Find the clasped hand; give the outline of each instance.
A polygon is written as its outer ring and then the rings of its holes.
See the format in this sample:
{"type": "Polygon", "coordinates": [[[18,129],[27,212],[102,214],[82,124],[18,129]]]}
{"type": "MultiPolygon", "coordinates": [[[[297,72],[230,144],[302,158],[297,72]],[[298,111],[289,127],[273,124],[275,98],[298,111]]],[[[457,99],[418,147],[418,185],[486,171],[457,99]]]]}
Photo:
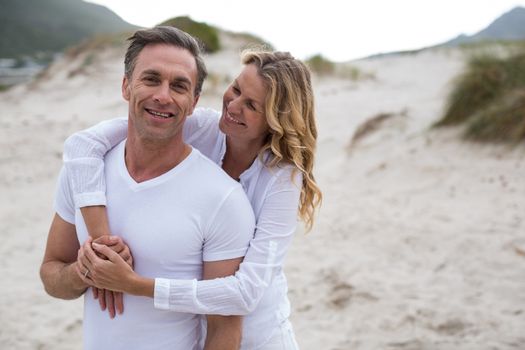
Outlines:
{"type": "Polygon", "coordinates": [[[94,298],[98,300],[102,311],[107,308],[111,318],[115,316],[117,311],[120,315],[124,310],[122,292],[126,292],[127,287],[134,274],[132,256],[128,246],[117,236],[102,236],[93,241],[90,236],[80,248],[78,252],[76,268],[78,276],[82,279],[83,282],[92,287],[94,298]]]}

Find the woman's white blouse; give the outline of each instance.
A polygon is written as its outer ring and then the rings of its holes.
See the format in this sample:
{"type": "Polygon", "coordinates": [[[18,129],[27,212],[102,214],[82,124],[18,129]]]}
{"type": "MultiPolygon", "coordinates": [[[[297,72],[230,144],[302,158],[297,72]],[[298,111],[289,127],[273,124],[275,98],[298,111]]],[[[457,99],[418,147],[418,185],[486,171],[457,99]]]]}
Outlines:
{"type": "MultiPolygon", "coordinates": [[[[268,168],[258,157],[240,177],[240,181],[251,203],[256,219],[256,229],[244,259],[235,275],[211,280],[193,280],[155,279],[154,307],[161,309],[199,314],[244,315],[242,349],[253,349],[265,343],[270,337],[289,316],[290,307],[287,295],[287,284],[282,267],[297,224],[297,216],[302,180],[301,173],[289,164],[268,168]]],[[[127,133],[127,119],[122,118],[105,121],[71,136],[66,140],[64,150],[64,161],[68,171],[70,184],[74,192],[75,204],[79,207],[91,205],[106,205],[103,156],[106,152],[125,138],[127,133]]],[[[220,166],[226,150],[225,136],[218,128],[219,113],[211,109],[197,108],[192,116],[188,117],[183,130],[184,140],[220,166]]]]}

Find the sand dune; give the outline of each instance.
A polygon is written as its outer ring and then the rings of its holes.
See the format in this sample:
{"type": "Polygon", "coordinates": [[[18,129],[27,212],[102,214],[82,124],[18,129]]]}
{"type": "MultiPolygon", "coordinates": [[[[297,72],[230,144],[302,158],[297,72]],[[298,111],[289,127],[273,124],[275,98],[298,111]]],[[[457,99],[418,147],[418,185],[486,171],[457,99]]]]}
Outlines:
{"type": "MultiPolygon", "coordinates": [[[[326,198],[313,232],[305,235],[299,229],[287,261],[287,271],[293,308],[292,319],[301,349],[524,349],[525,344],[525,149],[460,142],[457,130],[429,130],[429,126],[439,117],[451,81],[465,63],[462,52],[433,50],[411,55],[393,56],[351,62],[354,66],[373,75],[374,79],[355,81],[332,78],[315,78],[315,86],[320,135],[317,174],[326,198]],[[360,125],[381,113],[389,114],[352,144],[352,136],[360,125]]],[[[92,55],[88,62],[86,54],[59,62],[37,81],[0,94],[2,113],[0,120],[0,216],[3,240],[0,246],[0,273],[2,277],[0,305],[0,349],[81,349],[81,301],[64,301],[53,299],[45,294],[38,276],[38,270],[52,213],[52,200],[56,178],[61,164],[62,143],[70,133],[107,118],[125,115],[127,107],[120,95],[122,50],[106,50],[92,55]]],[[[224,84],[238,72],[237,50],[231,49],[207,58],[211,73],[199,105],[219,108],[224,84]]]]}

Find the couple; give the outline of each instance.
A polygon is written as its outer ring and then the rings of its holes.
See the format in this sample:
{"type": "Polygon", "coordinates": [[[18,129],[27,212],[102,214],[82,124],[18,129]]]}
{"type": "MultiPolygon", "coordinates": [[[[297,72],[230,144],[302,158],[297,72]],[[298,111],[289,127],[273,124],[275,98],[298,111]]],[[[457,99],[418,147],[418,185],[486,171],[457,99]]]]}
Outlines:
{"type": "Polygon", "coordinates": [[[137,31],[132,37],[126,54],[122,93],[129,104],[128,119],[107,121],[71,137],[66,141],[65,164],[60,175],[55,201],[56,214],[50,228],[41,274],[46,291],[53,296],[65,299],[77,298],[92,286],[101,306],[108,304],[109,314],[100,311],[95,298],[84,297],[84,344],[86,349],[237,349],[297,349],[289,318],[290,309],[282,265],[296,226],[297,214],[310,227],[321,196],[312,174],[316,135],[312,89],[308,68],[287,53],[254,51],[243,54],[244,68],[224,93],[222,113],[207,109],[195,108],[206,73],[198,45],[191,36],[171,26],[137,31]],[[113,320],[115,307],[121,313],[113,320]]]}

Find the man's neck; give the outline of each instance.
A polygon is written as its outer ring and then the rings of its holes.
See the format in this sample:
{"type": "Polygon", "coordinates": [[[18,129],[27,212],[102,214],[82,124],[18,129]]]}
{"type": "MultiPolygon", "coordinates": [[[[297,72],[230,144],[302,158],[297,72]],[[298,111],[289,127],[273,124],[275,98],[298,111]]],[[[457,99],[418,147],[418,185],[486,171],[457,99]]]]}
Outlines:
{"type": "Polygon", "coordinates": [[[161,175],[169,171],[183,161],[191,152],[191,147],[183,142],[182,137],[165,143],[161,142],[152,142],[129,135],[125,147],[125,163],[130,176],[138,183],[152,179],[161,175]]]}

